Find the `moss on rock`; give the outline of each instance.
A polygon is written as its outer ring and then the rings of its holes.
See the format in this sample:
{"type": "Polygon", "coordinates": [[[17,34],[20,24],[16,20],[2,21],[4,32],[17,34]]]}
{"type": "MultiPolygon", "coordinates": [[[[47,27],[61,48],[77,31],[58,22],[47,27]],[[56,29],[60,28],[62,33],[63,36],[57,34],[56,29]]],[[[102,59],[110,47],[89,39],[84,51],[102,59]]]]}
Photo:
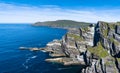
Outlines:
{"type": "Polygon", "coordinates": [[[97,46],[90,48],[88,48],[89,52],[90,52],[95,55],[100,57],[101,58],[107,57],[109,55],[107,51],[108,50],[105,50],[102,46],[100,42],[99,43],[97,46]]]}
{"type": "Polygon", "coordinates": [[[75,34],[68,33],[67,36],[70,37],[74,38],[77,42],[77,39],[79,41],[83,41],[84,40],[83,37],[80,36],[75,34]]]}

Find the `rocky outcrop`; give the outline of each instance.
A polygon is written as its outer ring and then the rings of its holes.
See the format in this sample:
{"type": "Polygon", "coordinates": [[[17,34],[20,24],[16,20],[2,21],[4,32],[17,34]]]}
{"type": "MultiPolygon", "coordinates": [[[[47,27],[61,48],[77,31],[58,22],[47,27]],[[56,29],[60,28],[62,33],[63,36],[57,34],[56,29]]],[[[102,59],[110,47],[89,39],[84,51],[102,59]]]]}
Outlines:
{"type": "Polygon", "coordinates": [[[64,36],[63,37],[61,40],[55,40],[47,44],[47,47],[43,48],[40,48],[40,50],[47,52],[49,52],[49,54],[52,58],[47,59],[44,61],[51,62],[55,62],[60,63],[64,65],[78,65],[87,66],[91,64],[91,60],[93,60],[89,58],[91,58],[90,52],[88,50],[87,52],[87,47],[92,46],[93,46],[94,32],[94,25],[90,25],[89,27],[81,28],[75,28],[69,29],[69,32],[64,36]]]}
{"type": "Polygon", "coordinates": [[[109,23],[100,21],[95,25],[91,24],[89,27],[79,28],[68,28],[68,32],[67,34],[63,36],[61,40],[55,40],[47,44],[47,46],[43,48],[31,48],[29,49],[33,51],[40,50],[46,52],[48,52],[51,57],[51,58],[44,60],[48,62],[53,62],[60,63],[64,65],[79,65],[83,67],[81,71],[83,72],[81,73],[120,73],[120,30],[120,23],[109,23]]]}
{"type": "MultiPolygon", "coordinates": [[[[118,25],[117,24],[115,28],[117,29],[115,29],[116,33],[120,35],[120,26],[118,25]]],[[[119,24],[119,23],[118,22],[118,24],[119,24]]]]}
{"type": "Polygon", "coordinates": [[[94,60],[93,58],[92,64],[93,65],[89,66],[82,70],[82,73],[120,73],[120,69],[119,65],[120,61],[119,62],[120,54],[120,46],[119,48],[120,44],[119,37],[120,37],[119,32],[119,24],[117,23],[113,23],[101,22],[102,21],[98,22],[95,28],[94,44],[94,46],[96,46],[97,48],[94,47],[95,49],[93,50],[91,52],[91,47],[90,50],[88,49],[89,51],[95,55],[98,55],[99,56],[97,60],[94,60]],[[99,55],[99,52],[98,50],[94,52],[94,50],[97,49],[100,49],[102,46],[103,48],[103,52],[101,48],[100,52],[101,50],[102,52],[100,53],[101,55],[99,55]],[[105,55],[104,49],[105,50],[106,50],[108,54],[109,55],[105,55]],[[100,42],[101,43],[101,47],[97,47],[100,46],[100,42]],[[103,57],[102,55],[103,53],[104,55],[103,57]]]}
{"type": "Polygon", "coordinates": [[[119,37],[120,37],[118,33],[119,33],[118,29],[119,31],[119,27],[118,23],[111,23],[113,24],[109,23],[100,22],[99,24],[101,25],[100,28],[100,35],[101,33],[100,37],[101,35],[100,40],[102,44],[103,42],[102,46],[103,45],[105,49],[106,49],[110,52],[111,56],[114,56],[119,57],[120,49],[120,44],[119,37]],[[114,27],[118,26],[117,27],[117,28],[114,27]],[[118,30],[117,31],[117,32],[114,31],[118,30]]]}

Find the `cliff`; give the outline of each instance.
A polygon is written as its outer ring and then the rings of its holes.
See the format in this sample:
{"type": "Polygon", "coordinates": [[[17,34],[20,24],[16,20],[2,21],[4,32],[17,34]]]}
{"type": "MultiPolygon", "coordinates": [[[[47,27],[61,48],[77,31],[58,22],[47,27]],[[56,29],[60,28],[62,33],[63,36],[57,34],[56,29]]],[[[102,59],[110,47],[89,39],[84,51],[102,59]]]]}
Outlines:
{"type": "MultiPolygon", "coordinates": [[[[62,39],[62,40],[59,41],[59,45],[54,43],[58,42],[57,41],[51,42],[51,44],[53,43],[54,45],[50,45],[50,43],[47,45],[47,48],[50,50],[50,49],[52,50],[47,52],[50,52],[50,56],[52,56],[52,58],[50,59],[46,59],[46,61],[51,62],[56,62],[60,63],[64,65],[79,65],[83,66],[82,73],[119,73],[120,69],[120,59],[119,61],[120,53],[120,27],[119,23],[110,23],[99,21],[96,25],[92,25],[92,23],[89,27],[81,28],[74,28],[70,30],[69,31],[62,39]]],[[[44,49],[45,50],[47,51],[48,50],[44,49]]]]}
{"type": "Polygon", "coordinates": [[[90,47],[86,49],[91,53],[92,58],[91,59],[92,61],[90,66],[88,66],[84,69],[83,70],[82,72],[85,73],[120,73],[120,55],[119,57],[120,53],[120,43],[119,39],[120,39],[119,31],[120,33],[119,29],[120,23],[116,22],[118,23],[110,23],[99,21],[95,27],[94,43],[94,47],[90,47]]]}
{"type": "Polygon", "coordinates": [[[51,58],[44,60],[48,62],[53,62],[60,63],[64,65],[80,65],[83,67],[81,71],[83,73],[120,73],[120,24],[119,22],[113,23],[111,23],[99,21],[96,25],[92,24],[91,24],[87,27],[77,28],[73,28],[69,29],[68,33],[66,35],[65,34],[61,40],[55,40],[47,44],[47,46],[43,48],[31,48],[30,50],[34,51],[38,50],[46,52],[48,52],[51,57],[51,58]]]}

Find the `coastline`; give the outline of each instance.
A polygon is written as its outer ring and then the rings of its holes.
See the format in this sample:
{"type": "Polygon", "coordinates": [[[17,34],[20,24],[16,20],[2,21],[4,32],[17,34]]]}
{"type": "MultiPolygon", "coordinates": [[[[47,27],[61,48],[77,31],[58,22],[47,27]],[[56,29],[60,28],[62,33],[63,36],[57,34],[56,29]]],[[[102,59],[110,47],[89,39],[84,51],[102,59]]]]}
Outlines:
{"type": "MultiPolygon", "coordinates": [[[[25,50],[36,51],[48,52],[50,57],[51,57],[53,58],[45,59],[46,62],[54,62],[59,63],[63,65],[81,65],[85,66],[85,63],[82,56],[81,55],[81,60],[79,56],[79,60],[78,58],[76,59],[77,58],[67,57],[67,56],[65,52],[63,50],[61,46],[62,46],[63,40],[66,41],[64,40],[66,36],[66,35],[70,33],[71,34],[75,34],[75,36],[79,36],[79,29],[81,28],[73,28],[63,27],[65,28],[60,27],[56,27],[50,26],[50,29],[51,28],[55,28],[66,29],[67,31],[68,32],[64,35],[63,36],[60,40],[55,39],[52,41],[47,43],[45,47],[41,48],[26,48],[28,49],[24,48],[20,48],[21,50],[25,50]]],[[[69,46],[67,47],[76,48],[75,44],[74,46],[69,46]]],[[[78,49],[77,51],[76,49],[75,52],[79,53],[78,49]]],[[[45,26],[45,27],[49,27],[49,26],[45,26]]],[[[34,26],[37,27],[39,26],[34,26]]],[[[67,43],[66,46],[68,45],[67,43]]],[[[74,44],[73,42],[72,44],[74,44]]],[[[85,52],[85,49],[84,50],[85,52]]]]}
{"type": "Polygon", "coordinates": [[[119,73],[120,68],[118,67],[120,64],[119,58],[120,58],[119,54],[120,52],[119,48],[120,48],[120,28],[120,23],[111,23],[99,21],[96,25],[92,24],[87,27],[77,28],[70,28],[67,33],[63,36],[61,40],[54,40],[50,42],[45,46],[47,47],[41,48],[33,48],[29,50],[34,51],[41,51],[46,52],[49,54],[50,58],[45,59],[46,62],[52,62],[61,64],[65,66],[70,66],[77,65],[82,66],[81,71],[81,73],[95,73],[98,71],[101,73],[108,73],[106,72],[114,73],[115,70],[118,73],[119,73]]]}

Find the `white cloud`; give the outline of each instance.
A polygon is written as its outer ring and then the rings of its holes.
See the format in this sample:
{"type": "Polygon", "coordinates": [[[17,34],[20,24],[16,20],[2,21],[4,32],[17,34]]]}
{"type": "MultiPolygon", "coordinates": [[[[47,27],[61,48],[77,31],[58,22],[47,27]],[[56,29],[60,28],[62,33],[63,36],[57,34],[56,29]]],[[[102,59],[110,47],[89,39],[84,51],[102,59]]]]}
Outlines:
{"type": "Polygon", "coordinates": [[[63,9],[57,6],[53,5],[45,5],[37,7],[33,6],[22,5],[18,5],[10,4],[0,3],[0,23],[33,23],[39,21],[47,21],[56,20],[63,19],[74,20],[78,21],[91,22],[96,22],[100,20],[103,21],[113,22],[118,21],[120,20],[120,14],[119,16],[120,10],[120,9],[102,10],[96,9],[92,10],[88,9],[87,10],[81,9],[77,10],[69,9],[63,9]]]}

